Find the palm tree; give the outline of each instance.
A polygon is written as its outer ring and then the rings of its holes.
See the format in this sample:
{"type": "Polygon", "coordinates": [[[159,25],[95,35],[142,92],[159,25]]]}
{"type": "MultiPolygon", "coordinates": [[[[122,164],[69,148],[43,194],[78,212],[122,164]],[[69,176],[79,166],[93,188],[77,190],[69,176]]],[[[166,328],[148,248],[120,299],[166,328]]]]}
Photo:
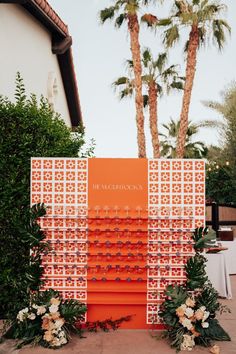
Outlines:
{"type": "MultiPolygon", "coordinates": [[[[147,6],[152,0],[116,0],[114,5],[104,9],[100,13],[100,18],[102,23],[109,19],[113,19],[117,15],[115,22],[115,26],[119,28],[125,21],[127,21],[131,47],[132,57],[134,68],[134,80],[135,94],[136,116],[137,133],[138,147],[138,156],[142,158],[146,157],[146,146],[144,128],[144,115],[143,111],[142,88],[142,84],[141,77],[142,73],[141,64],[140,52],[139,35],[139,25],[138,12],[141,8],[142,5],[147,6]]],[[[154,22],[155,15],[152,20],[154,22]]]]}
{"type": "MultiPolygon", "coordinates": [[[[161,156],[168,158],[177,158],[177,145],[178,135],[180,127],[180,121],[175,121],[171,118],[169,124],[162,124],[162,126],[165,130],[165,133],[160,133],[161,141],[160,146],[161,144],[161,156]]],[[[187,130],[185,143],[184,150],[184,158],[201,158],[206,157],[208,150],[204,143],[200,141],[194,141],[194,137],[199,131],[200,126],[196,123],[189,122],[187,130]]]]}
{"type": "MultiPolygon", "coordinates": [[[[160,158],[160,146],[158,134],[158,97],[161,96],[164,90],[168,93],[172,89],[183,89],[183,82],[184,78],[178,76],[177,69],[177,65],[172,65],[166,68],[167,58],[167,53],[159,54],[156,59],[153,58],[150,49],[145,49],[142,53],[142,64],[143,68],[142,83],[146,90],[146,94],[143,97],[143,102],[144,106],[149,106],[149,123],[153,149],[153,158],[160,158]]],[[[129,77],[119,77],[113,84],[115,87],[120,89],[119,94],[120,99],[133,95],[134,89],[134,69],[132,60],[128,60],[127,62],[129,70],[129,77]]]]}
{"type": "Polygon", "coordinates": [[[173,15],[169,18],[158,21],[158,26],[167,26],[164,35],[164,42],[167,48],[172,47],[180,38],[179,30],[182,28],[189,28],[189,36],[185,48],[187,53],[186,66],[186,78],[180,118],[180,126],[177,145],[177,158],[183,158],[184,154],[185,141],[188,127],[188,119],[191,96],[196,68],[197,56],[197,52],[200,46],[211,40],[218,46],[221,51],[226,40],[225,31],[230,32],[230,27],[227,22],[219,17],[221,12],[227,7],[216,0],[176,0],[173,9],[173,15]]]}

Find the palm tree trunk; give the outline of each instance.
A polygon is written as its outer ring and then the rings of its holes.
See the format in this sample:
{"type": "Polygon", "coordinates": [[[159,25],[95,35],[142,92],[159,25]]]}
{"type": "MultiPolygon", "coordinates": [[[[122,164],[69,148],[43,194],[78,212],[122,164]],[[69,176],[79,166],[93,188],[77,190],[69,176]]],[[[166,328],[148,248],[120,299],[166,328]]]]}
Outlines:
{"type": "Polygon", "coordinates": [[[128,27],[130,35],[131,46],[132,58],[134,66],[134,74],[135,80],[134,84],[135,88],[135,95],[136,117],[137,132],[138,152],[138,158],[146,158],[146,145],[144,127],[143,101],[142,90],[142,81],[141,77],[142,73],[141,60],[140,48],[139,39],[139,26],[138,19],[136,14],[128,14],[128,27]]]}
{"type": "Polygon", "coordinates": [[[196,68],[196,60],[197,52],[199,41],[199,35],[197,26],[192,26],[192,29],[190,33],[189,40],[188,50],[187,54],[186,75],[186,79],[184,87],[184,92],[182,104],[182,108],[180,118],[180,126],[178,135],[177,148],[177,158],[184,158],[184,150],[187,130],[188,128],[188,117],[192,91],[194,79],[196,68]]]}
{"type": "Polygon", "coordinates": [[[148,90],[149,94],[149,122],[151,135],[152,139],[153,155],[154,158],[160,158],[160,148],[158,132],[157,121],[158,121],[157,106],[158,101],[157,100],[157,86],[155,82],[151,81],[149,84],[148,90]]]}

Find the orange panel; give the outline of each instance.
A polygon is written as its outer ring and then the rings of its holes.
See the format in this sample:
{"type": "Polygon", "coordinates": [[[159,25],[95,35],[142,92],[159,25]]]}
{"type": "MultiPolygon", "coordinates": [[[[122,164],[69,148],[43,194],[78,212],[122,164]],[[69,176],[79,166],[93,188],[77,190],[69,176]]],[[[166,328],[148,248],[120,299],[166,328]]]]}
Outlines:
{"type": "Polygon", "coordinates": [[[88,296],[87,300],[88,306],[88,321],[102,320],[111,317],[115,319],[129,315],[134,315],[131,321],[123,324],[122,328],[145,328],[146,318],[147,274],[146,265],[147,243],[147,215],[148,193],[148,167],[146,159],[89,159],[88,192],[89,218],[88,222],[89,228],[88,238],[89,242],[88,257],[88,296]]]}

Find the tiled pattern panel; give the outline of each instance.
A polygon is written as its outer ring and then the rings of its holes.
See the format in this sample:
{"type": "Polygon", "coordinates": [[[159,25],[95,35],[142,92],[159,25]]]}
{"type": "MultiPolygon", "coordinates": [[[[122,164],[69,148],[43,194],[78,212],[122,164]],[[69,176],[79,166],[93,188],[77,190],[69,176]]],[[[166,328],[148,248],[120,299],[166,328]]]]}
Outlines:
{"type": "Polygon", "coordinates": [[[40,203],[44,202],[47,207],[47,214],[39,220],[42,229],[46,232],[47,240],[51,246],[51,251],[42,257],[44,269],[44,273],[43,277],[44,283],[42,290],[46,289],[53,288],[61,292],[64,298],[73,298],[86,302],[87,296],[87,225],[87,212],[88,208],[87,203],[88,184],[87,171],[87,159],[53,158],[32,158],[31,165],[31,204],[40,203]]]}
{"type": "Polygon", "coordinates": [[[148,257],[147,262],[148,268],[147,291],[147,324],[159,323],[159,319],[157,314],[159,306],[163,299],[163,292],[168,284],[180,284],[185,281],[184,266],[187,260],[193,253],[191,238],[191,234],[194,229],[205,224],[205,168],[204,161],[200,160],[161,160],[149,160],[149,180],[148,211],[149,215],[148,236],[148,257]]]}

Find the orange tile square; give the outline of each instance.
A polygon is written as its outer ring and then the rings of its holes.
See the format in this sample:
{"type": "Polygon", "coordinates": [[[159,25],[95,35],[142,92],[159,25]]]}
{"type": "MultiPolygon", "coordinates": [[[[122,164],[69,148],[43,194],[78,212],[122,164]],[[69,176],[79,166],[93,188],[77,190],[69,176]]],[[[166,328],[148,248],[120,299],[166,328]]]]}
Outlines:
{"type": "Polygon", "coordinates": [[[43,162],[39,159],[35,159],[33,160],[32,161],[32,169],[41,169],[42,163],[43,162]]]}
{"type": "Polygon", "coordinates": [[[64,169],[64,165],[65,161],[62,159],[56,159],[55,162],[55,169],[59,170],[63,170],[64,169]]]}
{"type": "Polygon", "coordinates": [[[193,173],[191,172],[184,172],[184,182],[193,182],[193,173]]]}
{"type": "Polygon", "coordinates": [[[170,172],[166,171],[167,172],[161,172],[160,176],[161,182],[170,182],[170,172]]]}
{"type": "Polygon", "coordinates": [[[66,162],[66,169],[75,169],[76,167],[76,161],[72,159],[72,160],[67,159],[66,162]]]}
{"type": "Polygon", "coordinates": [[[170,170],[171,162],[169,159],[168,161],[164,160],[166,161],[161,161],[161,170],[170,170]]]}
{"type": "Polygon", "coordinates": [[[48,170],[52,169],[53,165],[52,160],[48,159],[50,160],[46,159],[44,159],[43,162],[43,168],[47,170],[50,169],[48,170]]]}
{"type": "Polygon", "coordinates": [[[41,171],[33,171],[32,174],[32,181],[42,180],[41,179],[41,171]]]}
{"type": "Polygon", "coordinates": [[[181,170],[182,168],[182,162],[180,161],[173,161],[172,164],[172,169],[175,170],[181,170]]]}
{"type": "Polygon", "coordinates": [[[192,195],[193,191],[193,184],[191,183],[185,183],[184,186],[184,193],[191,193],[192,195]]]}
{"type": "Polygon", "coordinates": [[[181,182],[182,178],[182,174],[179,172],[173,172],[172,174],[172,178],[173,182],[181,182]]]}

